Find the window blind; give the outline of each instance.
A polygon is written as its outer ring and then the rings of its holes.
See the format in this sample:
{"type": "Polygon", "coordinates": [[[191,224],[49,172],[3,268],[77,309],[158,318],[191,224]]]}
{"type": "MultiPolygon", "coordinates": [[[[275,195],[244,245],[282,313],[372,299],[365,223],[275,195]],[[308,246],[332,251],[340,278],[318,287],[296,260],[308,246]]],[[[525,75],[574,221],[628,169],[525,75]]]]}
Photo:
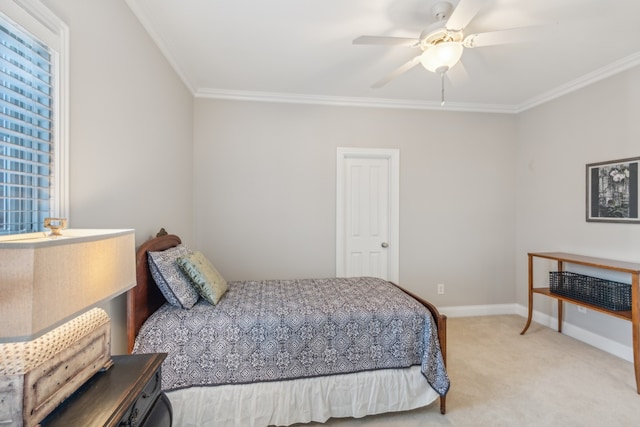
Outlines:
{"type": "Polygon", "coordinates": [[[52,188],[52,170],[54,162],[53,120],[52,55],[49,48],[26,32],[0,15],[0,199],[0,235],[42,231],[44,218],[50,216],[52,188]]]}

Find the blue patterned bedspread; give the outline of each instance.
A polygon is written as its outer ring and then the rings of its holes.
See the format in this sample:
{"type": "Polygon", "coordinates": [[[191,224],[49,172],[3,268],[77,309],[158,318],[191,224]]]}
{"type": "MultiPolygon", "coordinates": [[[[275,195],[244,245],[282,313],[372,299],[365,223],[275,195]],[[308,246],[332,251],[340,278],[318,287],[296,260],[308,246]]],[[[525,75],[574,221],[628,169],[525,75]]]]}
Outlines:
{"type": "Polygon", "coordinates": [[[433,319],[428,309],[389,282],[371,277],[345,278],[228,282],[229,290],[215,307],[201,299],[192,309],[182,309],[166,304],[153,314],[141,328],[134,347],[134,353],[166,352],[168,356],[162,367],[162,389],[169,390],[193,386],[249,383],[348,373],[378,369],[404,368],[421,364],[423,374],[435,391],[442,395],[448,391],[449,385],[433,319]]]}

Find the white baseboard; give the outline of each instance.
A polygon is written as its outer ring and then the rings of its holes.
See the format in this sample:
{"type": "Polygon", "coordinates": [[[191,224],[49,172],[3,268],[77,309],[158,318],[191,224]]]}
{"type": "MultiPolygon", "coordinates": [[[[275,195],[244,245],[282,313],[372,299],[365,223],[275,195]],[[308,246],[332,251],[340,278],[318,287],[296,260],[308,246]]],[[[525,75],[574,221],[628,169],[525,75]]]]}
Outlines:
{"type": "MultiPolygon", "coordinates": [[[[571,324],[565,321],[562,328],[564,334],[585,343],[630,362],[633,362],[633,348],[620,343],[571,324]]],[[[520,316],[526,318],[528,314],[527,307],[515,303],[513,304],[481,305],[475,306],[439,307],[438,310],[449,317],[464,317],[515,314],[520,316]]],[[[557,329],[557,318],[541,312],[534,310],[532,320],[542,325],[553,329],[557,329]]]]}
{"type": "Polygon", "coordinates": [[[479,305],[469,306],[447,307],[438,307],[439,312],[448,316],[449,317],[462,317],[485,316],[494,315],[517,314],[517,304],[497,304],[495,305],[479,305]]]}

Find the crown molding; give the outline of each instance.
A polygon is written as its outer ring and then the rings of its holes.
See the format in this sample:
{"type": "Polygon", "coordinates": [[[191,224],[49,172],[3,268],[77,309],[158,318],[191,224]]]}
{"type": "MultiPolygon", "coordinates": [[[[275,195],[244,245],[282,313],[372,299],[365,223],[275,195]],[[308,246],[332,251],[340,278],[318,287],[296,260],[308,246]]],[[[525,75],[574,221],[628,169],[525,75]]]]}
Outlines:
{"type": "Polygon", "coordinates": [[[251,101],[307,104],[380,108],[416,109],[439,111],[514,114],[518,114],[545,103],[640,65],[640,52],[637,52],[544,93],[530,99],[519,105],[500,104],[446,103],[442,107],[439,102],[430,101],[402,100],[379,98],[366,98],[311,95],[242,91],[214,89],[199,89],[193,95],[198,98],[206,98],[251,101]]]}
{"type": "Polygon", "coordinates": [[[190,92],[194,95],[196,91],[195,86],[188,74],[180,65],[168,47],[166,43],[147,18],[148,14],[139,4],[139,3],[133,0],[125,0],[128,6],[138,20],[169,63],[190,92]]]}
{"type": "Polygon", "coordinates": [[[378,108],[419,109],[424,110],[491,113],[505,113],[512,114],[516,112],[515,108],[509,105],[460,103],[449,102],[442,106],[440,102],[428,101],[402,100],[379,98],[346,97],[332,96],[280,93],[258,92],[235,90],[227,90],[206,88],[199,90],[193,95],[197,98],[203,98],[233,100],[261,102],[305,104],[378,108]]]}
{"type": "Polygon", "coordinates": [[[228,99],[245,101],[276,102],[341,106],[384,108],[394,108],[482,113],[518,114],[595,83],[640,65],[640,51],[619,60],[528,100],[519,105],[497,104],[479,104],[448,102],[442,107],[439,102],[374,98],[366,98],[313,95],[303,95],[280,93],[239,91],[215,89],[200,89],[194,93],[194,97],[201,98],[228,99]]]}
{"type": "Polygon", "coordinates": [[[640,65],[640,51],[630,55],[576,79],[530,99],[519,106],[515,108],[515,113],[520,113],[570,93],[632,68],[640,65]]]}

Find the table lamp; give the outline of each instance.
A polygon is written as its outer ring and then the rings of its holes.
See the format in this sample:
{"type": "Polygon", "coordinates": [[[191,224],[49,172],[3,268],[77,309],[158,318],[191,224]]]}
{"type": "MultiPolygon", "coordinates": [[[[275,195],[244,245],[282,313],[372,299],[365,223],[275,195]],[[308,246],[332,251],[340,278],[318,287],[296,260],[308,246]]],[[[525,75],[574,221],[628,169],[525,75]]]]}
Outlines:
{"type": "Polygon", "coordinates": [[[99,370],[108,368],[112,364],[110,348],[111,334],[110,319],[104,310],[95,306],[111,299],[135,286],[135,230],[69,229],[58,235],[41,233],[35,238],[31,235],[13,240],[0,239],[0,425],[36,426],[49,413],[99,370]]]}

